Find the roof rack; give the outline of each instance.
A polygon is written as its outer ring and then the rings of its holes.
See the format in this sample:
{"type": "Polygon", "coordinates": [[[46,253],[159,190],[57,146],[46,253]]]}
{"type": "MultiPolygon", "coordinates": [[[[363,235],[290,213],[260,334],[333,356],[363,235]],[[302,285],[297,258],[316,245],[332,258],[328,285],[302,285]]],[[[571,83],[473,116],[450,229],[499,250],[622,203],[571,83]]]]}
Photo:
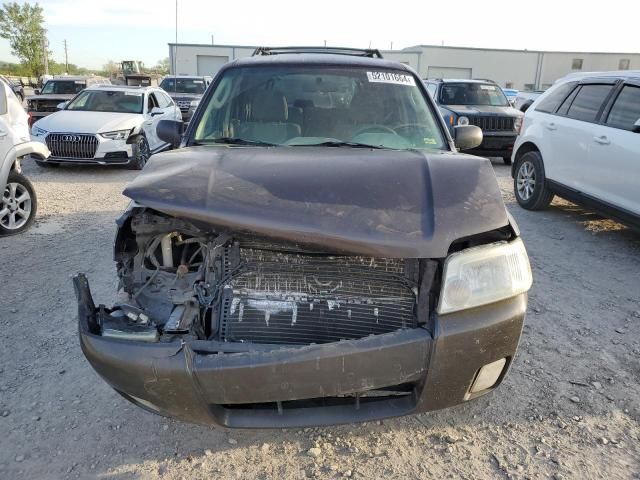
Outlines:
{"type": "Polygon", "coordinates": [[[361,49],[353,48],[331,47],[324,47],[295,46],[291,47],[257,47],[251,56],[263,56],[283,54],[328,54],[347,55],[374,58],[383,58],[382,55],[378,49],[361,49]]]}

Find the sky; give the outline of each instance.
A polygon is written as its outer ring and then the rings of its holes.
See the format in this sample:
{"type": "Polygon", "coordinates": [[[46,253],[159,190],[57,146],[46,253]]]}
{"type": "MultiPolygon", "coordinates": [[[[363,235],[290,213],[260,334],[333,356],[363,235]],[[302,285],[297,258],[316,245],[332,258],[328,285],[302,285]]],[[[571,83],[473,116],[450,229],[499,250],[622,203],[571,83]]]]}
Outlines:
{"type": "MultiPolygon", "coordinates": [[[[223,2],[212,0],[178,0],[178,43],[212,43],[231,45],[322,45],[326,42],[330,46],[389,48],[399,49],[420,44],[515,49],[614,52],[640,52],[640,40],[637,36],[637,21],[640,11],[638,0],[610,0],[606,2],[590,2],[537,0],[536,2],[459,0],[417,1],[410,0],[390,2],[347,0],[294,1],[264,0],[240,0],[223,2]]],[[[168,43],[175,41],[176,0],[41,0],[53,59],[64,63],[63,41],[67,39],[69,62],[97,70],[110,60],[119,61],[127,59],[141,60],[150,67],[168,55],[168,43]]],[[[7,40],[0,39],[0,61],[15,61],[7,40]]]]}

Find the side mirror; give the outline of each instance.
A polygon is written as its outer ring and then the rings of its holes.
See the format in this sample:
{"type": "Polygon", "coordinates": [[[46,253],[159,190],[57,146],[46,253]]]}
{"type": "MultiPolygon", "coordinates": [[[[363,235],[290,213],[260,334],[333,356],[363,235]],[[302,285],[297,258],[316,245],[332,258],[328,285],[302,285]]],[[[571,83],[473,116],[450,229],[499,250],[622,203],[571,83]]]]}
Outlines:
{"type": "Polygon", "coordinates": [[[634,125],[632,128],[632,131],[635,133],[640,133],[640,118],[634,125]]]}
{"type": "Polygon", "coordinates": [[[60,103],[56,105],[57,110],[62,110],[67,106],[68,102],[65,101],[60,103]]]}
{"type": "Polygon", "coordinates": [[[182,138],[183,122],[176,121],[172,120],[160,120],[157,126],[156,131],[157,135],[161,140],[170,144],[174,147],[178,147],[180,145],[182,138]]]}
{"type": "Polygon", "coordinates": [[[40,95],[41,91],[40,89],[34,89],[34,94],[36,95],[40,95]]]}
{"type": "Polygon", "coordinates": [[[161,115],[166,112],[163,111],[163,110],[158,107],[154,107],[150,112],[150,114],[153,118],[153,116],[161,115]]]}
{"type": "Polygon", "coordinates": [[[454,129],[454,144],[460,151],[472,149],[479,146],[483,140],[483,135],[482,131],[479,127],[471,125],[455,126],[454,129]]]}

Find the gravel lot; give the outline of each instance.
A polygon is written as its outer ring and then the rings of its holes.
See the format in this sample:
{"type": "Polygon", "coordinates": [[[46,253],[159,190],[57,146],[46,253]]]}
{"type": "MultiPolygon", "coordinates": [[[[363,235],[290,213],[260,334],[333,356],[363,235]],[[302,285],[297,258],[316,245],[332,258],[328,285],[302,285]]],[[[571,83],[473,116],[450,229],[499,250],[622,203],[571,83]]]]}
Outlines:
{"type": "Polygon", "coordinates": [[[4,286],[0,303],[0,479],[129,478],[404,478],[640,478],[640,234],[558,199],[548,212],[525,212],[514,203],[507,166],[494,163],[508,205],[520,226],[530,254],[535,280],[530,296],[529,313],[518,357],[504,385],[490,396],[447,411],[380,422],[319,429],[260,431],[225,431],[175,422],[146,413],[127,403],[98,378],[84,358],[77,342],[74,297],[69,275],[82,270],[89,275],[97,302],[108,304],[116,299],[116,278],[111,253],[115,219],[127,203],[120,191],[137,173],[119,169],[69,168],[45,170],[25,161],[25,171],[34,183],[40,202],[37,223],[26,235],[0,239],[0,273],[4,286]]]}

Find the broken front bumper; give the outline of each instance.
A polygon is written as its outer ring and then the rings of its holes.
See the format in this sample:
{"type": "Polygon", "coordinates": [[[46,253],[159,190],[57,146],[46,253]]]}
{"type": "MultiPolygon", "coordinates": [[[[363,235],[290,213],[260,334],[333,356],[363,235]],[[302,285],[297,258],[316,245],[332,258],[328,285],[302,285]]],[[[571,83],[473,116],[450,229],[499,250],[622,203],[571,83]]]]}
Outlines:
{"type": "Polygon", "coordinates": [[[434,318],[431,331],[424,328],[409,329],[353,340],[300,347],[253,345],[192,340],[153,343],[107,338],[95,333],[95,309],[86,277],[79,275],[74,280],[78,302],[80,342],[85,355],[96,371],[118,392],[133,403],[156,413],[195,423],[221,425],[234,428],[259,428],[325,425],[364,421],[435,410],[459,404],[493,390],[503,379],[517,348],[526,309],[527,294],[493,304],[434,318]],[[504,358],[507,363],[494,386],[477,393],[470,393],[480,367],[504,358]],[[367,392],[381,392],[400,385],[411,386],[407,394],[367,396],[367,392]]]}

